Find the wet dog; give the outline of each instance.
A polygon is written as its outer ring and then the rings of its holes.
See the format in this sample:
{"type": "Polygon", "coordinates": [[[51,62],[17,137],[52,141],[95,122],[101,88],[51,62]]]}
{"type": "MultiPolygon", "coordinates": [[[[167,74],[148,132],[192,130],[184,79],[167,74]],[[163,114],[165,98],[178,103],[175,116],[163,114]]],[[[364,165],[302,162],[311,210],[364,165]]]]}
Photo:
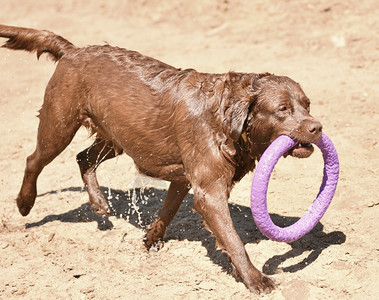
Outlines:
{"type": "Polygon", "coordinates": [[[124,152],[132,158],[140,173],[172,182],[156,221],[151,224],[144,239],[147,249],[161,243],[166,229],[191,187],[194,194],[194,208],[201,216],[206,226],[216,238],[217,244],[228,256],[236,271],[247,287],[253,292],[272,291],[274,283],[253,266],[233,225],[227,203],[233,184],[254,168],[257,160],[272,141],[280,135],[285,134],[296,140],[298,144],[286,154],[298,157],[307,157],[313,153],[312,143],[321,137],[322,125],[310,115],[310,102],[298,83],[289,78],[270,74],[240,73],[231,72],[220,74],[200,73],[192,69],[181,70],[137,52],[107,45],[79,48],[53,32],[0,25],[0,36],[8,39],[2,47],[36,52],[38,57],[45,52],[58,63],[55,71],[47,86],[43,105],[39,115],[40,120],[35,151],[28,157],[22,186],[16,201],[20,212],[24,216],[29,213],[34,204],[37,193],[36,182],[41,170],[65,149],[81,126],[86,126],[96,137],[93,144],[76,156],[92,208],[100,215],[110,214],[108,204],[99,187],[96,176],[96,169],[100,163],[124,152]]]}

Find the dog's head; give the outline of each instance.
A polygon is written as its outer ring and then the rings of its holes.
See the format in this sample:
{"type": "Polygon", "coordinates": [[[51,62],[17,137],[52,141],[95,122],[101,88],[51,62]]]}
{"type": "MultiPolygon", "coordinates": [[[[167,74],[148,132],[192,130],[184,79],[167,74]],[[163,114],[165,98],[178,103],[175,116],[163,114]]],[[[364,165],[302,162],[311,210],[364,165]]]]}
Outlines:
{"type": "Polygon", "coordinates": [[[237,142],[243,136],[252,151],[259,157],[272,141],[281,135],[287,135],[294,139],[297,143],[295,147],[289,150],[287,154],[301,158],[309,157],[313,152],[313,148],[312,144],[321,137],[322,127],[321,123],[315,119],[310,114],[310,101],[301,88],[299,84],[287,77],[277,76],[266,73],[264,74],[229,74],[231,78],[227,86],[229,91],[230,104],[225,111],[228,121],[226,126],[230,137],[237,142]]]}

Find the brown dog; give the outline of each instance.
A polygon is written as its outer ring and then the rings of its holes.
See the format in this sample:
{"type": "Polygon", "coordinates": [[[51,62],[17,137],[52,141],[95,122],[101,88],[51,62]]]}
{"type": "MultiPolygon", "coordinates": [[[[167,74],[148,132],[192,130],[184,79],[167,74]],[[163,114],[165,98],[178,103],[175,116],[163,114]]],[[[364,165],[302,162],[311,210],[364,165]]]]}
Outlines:
{"type": "Polygon", "coordinates": [[[191,187],[194,194],[194,208],[201,216],[207,227],[216,237],[218,246],[224,250],[246,285],[253,292],[271,291],[275,284],[253,266],[233,225],[227,203],[233,184],[254,168],[256,162],[270,143],[281,134],[289,135],[299,143],[287,153],[297,157],[308,157],[313,151],[311,143],[320,138],[322,127],[309,113],[310,102],[298,84],[289,78],[269,74],[239,73],[211,74],[199,73],[194,70],[181,70],[135,52],[107,45],[78,48],[63,38],[50,32],[0,25],[0,36],[9,39],[2,47],[36,52],[38,57],[43,53],[48,53],[58,64],[54,73],[47,86],[43,105],[40,111],[36,151],[28,157],[24,178],[17,202],[20,213],[25,216],[30,212],[37,194],[36,181],[42,169],[63,151],[71,141],[77,130],[83,125],[96,134],[96,139],[92,146],[77,155],[77,159],[84,182],[88,190],[90,203],[95,211],[102,216],[109,213],[108,204],[101,192],[96,177],[96,168],[101,162],[124,152],[133,159],[137,168],[144,174],[171,182],[165,201],[156,221],[151,224],[145,238],[145,244],[147,248],[160,243],[169,224],[191,187]]]}

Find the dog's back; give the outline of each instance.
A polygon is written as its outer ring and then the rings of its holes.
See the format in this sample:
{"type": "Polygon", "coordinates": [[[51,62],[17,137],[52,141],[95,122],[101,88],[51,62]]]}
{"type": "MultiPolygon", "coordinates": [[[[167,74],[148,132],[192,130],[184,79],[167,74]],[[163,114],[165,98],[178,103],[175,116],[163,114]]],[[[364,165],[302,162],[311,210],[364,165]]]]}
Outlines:
{"type": "Polygon", "coordinates": [[[9,38],[3,47],[10,49],[36,52],[38,57],[44,53],[48,54],[58,65],[46,88],[44,103],[40,112],[40,130],[61,124],[62,128],[71,128],[73,133],[82,124],[103,140],[111,141],[115,148],[121,149],[134,159],[139,170],[151,176],[169,180],[175,177],[186,179],[182,164],[182,155],[178,140],[178,133],[184,140],[189,140],[191,132],[188,127],[174,129],[173,124],[187,124],[186,119],[190,117],[188,106],[196,106],[201,97],[192,95],[191,90],[198,91],[189,85],[187,81],[194,81],[204,76],[192,70],[180,70],[157,60],[134,51],[108,45],[79,48],[62,37],[51,32],[25,28],[0,25],[0,37],[9,38]],[[145,152],[144,158],[139,154],[145,152]]]}

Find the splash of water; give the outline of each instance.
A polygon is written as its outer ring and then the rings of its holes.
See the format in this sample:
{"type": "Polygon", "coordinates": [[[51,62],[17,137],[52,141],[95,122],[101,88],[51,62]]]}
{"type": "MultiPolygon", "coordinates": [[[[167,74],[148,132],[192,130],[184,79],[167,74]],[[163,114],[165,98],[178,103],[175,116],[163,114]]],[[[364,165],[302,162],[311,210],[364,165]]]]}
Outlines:
{"type": "MultiPolygon", "coordinates": [[[[107,185],[108,189],[107,195],[108,193],[107,199],[110,200],[113,198],[112,195],[111,190],[111,186],[112,180],[114,176],[115,172],[117,168],[119,157],[118,155],[115,159],[115,162],[112,170],[109,177],[107,185]]],[[[108,201],[108,204],[111,210],[113,211],[113,203],[110,201],[108,201]]],[[[119,200],[119,196],[118,194],[115,196],[116,200],[119,200]]]]}
{"type": "MultiPolygon", "coordinates": [[[[145,194],[145,190],[153,186],[158,188],[167,189],[167,182],[148,177],[143,175],[136,169],[131,166],[124,169],[120,177],[121,178],[127,177],[127,173],[134,172],[131,180],[123,187],[125,199],[130,199],[130,201],[127,201],[127,208],[122,212],[118,212],[118,218],[125,218],[129,222],[131,217],[136,213],[137,221],[140,229],[145,227],[142,217],[143,217],[142,212],[140,206],[145,206],[150,198],[145,194]]],[[[121,194],[116,193],[112,196],[112,183],[116,175],[116,171],[118,167],[119,161],[119,155],[115,159],[113,167],[109,175],[107,182],[107,191],[105,191],[107,200],[110,207],[113,212],[115,212],[114,207],[115,202],[110,200],[120,201],[123,198],[121,194]]]]}
{"type": "MultiPolygon", "coordinates": [[[[137,213],[138,223],[142,228],[142,224],[141,213],[137,204],[137,194],[136,190],[138,177],[139,177],[138,171],[135,172],[132,182],[133,190],[133,192],[131,201],[134,211],[137,213]]],[[[140,195],[144,193],[144,187],[141,187],[140,191],[140,195]]]]}

